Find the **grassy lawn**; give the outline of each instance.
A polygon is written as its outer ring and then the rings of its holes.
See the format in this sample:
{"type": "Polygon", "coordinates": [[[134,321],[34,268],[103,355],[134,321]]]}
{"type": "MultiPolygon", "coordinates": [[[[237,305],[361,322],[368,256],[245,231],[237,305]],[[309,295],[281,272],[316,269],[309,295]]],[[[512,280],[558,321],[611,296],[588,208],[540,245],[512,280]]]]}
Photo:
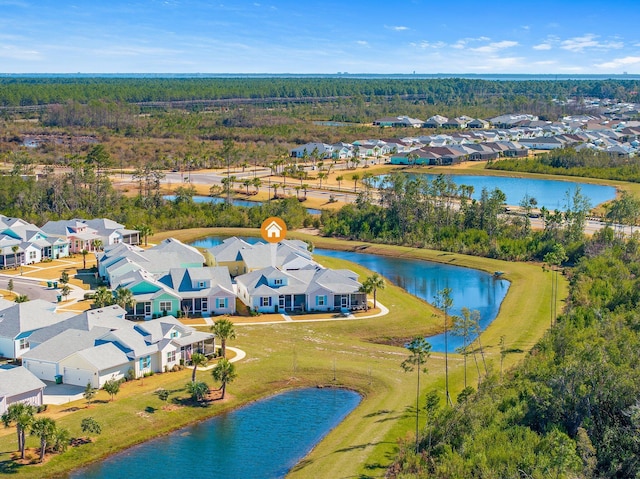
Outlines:
{"type": "MultiPolygon", "coordinates": [[[[229,344],[245,350],[248,357],[237,364],[238,379],[228,387],[229,399],[202,407],[186,407],[184,386],[189,379],[189,371],[161,374],[127,384],[112,403],[102,390],[96,403],[87,408],[83,401],[49,409],[63,427],[69,428],[74,436],[80,436],[79,425],[82,418],[92,416],[103,425],[103,433],[94,443],[70,449],[67,453],[53,457],[46,465],[22,467],[12,471],[8,461],[10,452],[16,449],[15,433],[0,436],[0,473],[12,472],[15,478],[49,477],[77,465],[101,458],[115,451],[178,427],[282,390],[306,386],[333,385],[351,388],[363,394],[363,401],[347,419],[328,435],[289,475],[295,478],[322,477],[381,477],[392,458],[399,438],[411,437],[413,429],[416,375],[403,373],[400,364],[407,355],[405,349],[396,345],[408,338],[438,333],[443,320],[431,306],[388,283],[386,289],[378,291],[378,300],[391,310],[383,317],[344,321],[311,322],[295,321],[272,324],[236,324],[238,338],[229,344]],[[172,391],[167,407],[153,392],[161,387],[172,391]]],[[[519,361],[549,326],[551,276],[538,265],[513,263],[419,249],[365,244],[291,233],[290,237],[309,239],[318,247],[352,250],[358,248],[368,252],[443,262],[490,271],[501,270],[512,284],[498,316],[482,337],[488,360],[495,371],[499,368],[499,339],[504,335],[509,353],[504,361],[507,368],[519,361]]],[[[201,237],[258,234],[257,230],[227,229],[195,229],[154,235],[153,243],[169,236],[188,241],[201,237]]],[[[428,363],[429,372],[421,378],[421,397],[426,391],[436,388],[444,399],[444,363],[442,354],[433,353],[428,363]]],[[[451,392],[454,399],[463,386],[463,362],[459,355],[449,355],[451,392]]],[[[347,267],[362,275],[371,274],[362,267],[333,258],[318,257],[319,261],[330,267],[347,267]]],[[[209,372],[199,372],[198,377],[213,385],[209,372]]],[[[468,371],[471,385],[476,384],[472,367],[468,371]]],[[[562,280],[562,298],[566,296],[566,282],[562,280]]],[[[29,446],[36,447],[36,438],[29,438],[29,446]]],[[[258,318],[245,318],[254,322],[258,318]]]]}

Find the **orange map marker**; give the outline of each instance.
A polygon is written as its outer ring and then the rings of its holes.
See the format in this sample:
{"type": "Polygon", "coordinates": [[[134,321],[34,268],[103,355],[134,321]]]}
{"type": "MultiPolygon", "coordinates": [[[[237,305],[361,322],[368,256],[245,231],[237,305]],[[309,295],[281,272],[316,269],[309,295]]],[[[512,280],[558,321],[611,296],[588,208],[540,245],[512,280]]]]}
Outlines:
{"type": "Polygon", "coordinates": [[[261,228],[261,235],[264,240],[270,243],[276,243],[284,239],[287,232],[287,228],[285,222],[281,218],[275,217],[269,217],[262,223],[261,228]]]}

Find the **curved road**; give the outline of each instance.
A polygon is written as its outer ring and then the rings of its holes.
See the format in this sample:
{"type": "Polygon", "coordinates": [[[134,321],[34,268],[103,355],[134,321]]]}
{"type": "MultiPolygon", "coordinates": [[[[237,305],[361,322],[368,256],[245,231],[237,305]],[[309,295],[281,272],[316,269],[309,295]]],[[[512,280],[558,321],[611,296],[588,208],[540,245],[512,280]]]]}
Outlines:
{"type": "Polygon", "coordinates": [[[43,287],[38,280],[23,278],[19,276],[14,276],[2,275],[0,278],[0,289],[8,290],[8,283],[10,279],[13,279],[14,287],[14,293],[21,294],[28,296],[29,300],[40,299],[51,302],[57,302],[57,295],[59,294],[59,290],[43,287]]]}

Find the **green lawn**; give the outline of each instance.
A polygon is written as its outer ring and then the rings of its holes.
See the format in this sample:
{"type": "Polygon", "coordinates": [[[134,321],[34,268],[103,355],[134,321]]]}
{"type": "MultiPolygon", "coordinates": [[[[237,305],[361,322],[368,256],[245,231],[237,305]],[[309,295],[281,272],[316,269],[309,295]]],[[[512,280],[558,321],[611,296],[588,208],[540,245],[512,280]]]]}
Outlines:
{"type": "MultiPolygon", "coordinates": [[[[404,348],[392,345],[417,335],[428,335],[439,331],[443,321],[430,306],[388,283],[387,288],[378,291],[378,300],[391,310],[388,316],[352,321],[320,322],[291,322],[269,325],[237,325],[238,338],[230,344],[247,351],[247,358],[237,364],[238,379],[228,387],[229,399],[206,407],[185,407],[180,402],[187,394],[182,390],[189,378],[189,371],[162,374],[127,384],[114,402],[99,402],[87,410],[83,402],[50,408],[62,426],[70,428],[73,435],[78,435],[81,418],[91,415],[103,425],[103,433],[94,443],[70,449],[67,453],[54,457],[44,466],[27,466],[12,470],[9,465],[9,452],[16,449],[14,429],[0,432],[0,472],[15,472],[12,476],[18,478],[50,476],[82,463],[97,459],[129,445],[281,390],[305,386],[334,385],[355,389],[363,395],[363,402],[347,419],[328,435],[292,473],[290,477],[381,477],[392,458],[399,438],[411,437],[414,426],[415,374],[404,373],[399,365],[406,356],[404,348]],[[153,393],[159,386],[174,391],[169,402],[178,401],[178,405],[168,409],[153,393]],[[81,408],[75,412],[60,412],[74,407],[81,408]]],[[[499,338],[504,335],[509,353],[505,361],[506,367],[517,363],[549,326],[551,277],[538,265],[513,263],[419,249],[350,242],[292,233],[288,236],[309,239],[318,247],[347,249],[364,248],[370,253],[401,255],[412,258],[433,260],[490,271],[503,270],[511,286],[498,317],[482,336],[488,359],[495,371],[499,366],[499,338]]],[[[257,234],[257,230],[225,229],[202,229],[163,233],[150,239],[153,243],[170,236],[186,241],[200,237],[257,234]]],[[[433,353],[428,363],[429,373],[421,379],[422,392],[436,388],[443,394],[444,364],[442,355],[433,353]]],[[[451,355],[449,363],[452,396],[462,389],[463,365],[461,356],[451,355]]],[[[335,259],[318,257],[329,267],[348,267],[363,275],[371,274],[359,266],[335,259]]],[[[209,373],[200,372],[198,376],[212,384],[209,373]]],[[[474,384],[473,368],[469,367],[469,381],[474,384]]],[[[563,280],[561,297],[565,296],[567,284],[563,280]]],[[[36,446],[35,438],[29,438],[29,446],[36,446]]],[[[99,400],[107,400],[102,391],[99,400]]]]}

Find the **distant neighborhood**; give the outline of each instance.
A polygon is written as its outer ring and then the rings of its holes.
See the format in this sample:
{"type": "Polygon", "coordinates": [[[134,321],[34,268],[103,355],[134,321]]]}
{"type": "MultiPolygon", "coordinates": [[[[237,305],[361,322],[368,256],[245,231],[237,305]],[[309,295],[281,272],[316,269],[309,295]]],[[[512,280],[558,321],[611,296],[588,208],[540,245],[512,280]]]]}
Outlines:
{"type": "Polygon", "coordinates": [[[308,143],[290,150],[291,157],[315,160],[344,160],[367,164],[368,160],[376,161],[383,157],[388,158],[390,163],[404,165],[450,165],[464,161],[492,160],[502,157],[526,157],[534,150],[547,151],[560,148],[571,147],[578,150],[586,149],[605,152],[615,157],[634,157],[640,152],[640,106],[632,103],[608,103],[594,99],[588,105],[598,110],[599,114],[566,116],[558,121],[546,121],[529,114],[507,114],[488,119],[476,119],[466,116],[452,118],[436,115],[424,120],[403,116],[379,118],[372,123],[384,130],[398,128],[435,129],[440,132],[433,134],[418,134],[397,138],[387,135],[377,139],[356,140],[351,143],[308,143]]]}

